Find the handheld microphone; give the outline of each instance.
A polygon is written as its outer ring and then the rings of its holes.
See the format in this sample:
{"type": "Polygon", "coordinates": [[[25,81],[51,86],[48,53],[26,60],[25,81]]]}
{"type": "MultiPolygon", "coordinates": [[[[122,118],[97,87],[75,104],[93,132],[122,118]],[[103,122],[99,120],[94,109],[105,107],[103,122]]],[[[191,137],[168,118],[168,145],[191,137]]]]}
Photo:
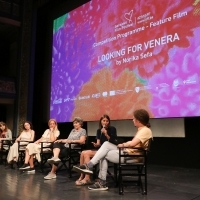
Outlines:
{"type": "MultiPolygon", "coordinates": [[[[104,124],[102,128],[105,128],[105,126],[104,124]]],[[[103,133],[101,130],[101,135],[103,133]]]]}

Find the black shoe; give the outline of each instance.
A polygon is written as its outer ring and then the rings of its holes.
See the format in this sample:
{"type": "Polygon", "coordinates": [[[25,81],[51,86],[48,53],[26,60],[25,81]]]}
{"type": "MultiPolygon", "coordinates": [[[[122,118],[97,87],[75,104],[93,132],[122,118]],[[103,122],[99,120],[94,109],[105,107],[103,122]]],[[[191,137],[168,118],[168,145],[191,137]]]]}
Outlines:
{"type": "Polygon", "coordinates": [[[31,167],[27,164],[23,164],[23,166],[18,169],[21,170],[25,170],[30,168],[31,167]]]}
{"type": "Polygon", "coordinates": [[[108,190],[108,188],[106,184],[101,184],[99,180],[97,183],[96,181],[93,185],[89,186],[88,187],[89,190],[96,190],[103,191],[108,190]]]}
{"type": "Polygon", "coordinates": [[[6,169],[12,169],[12,164],[10,163],[6,165],[5,168],[6,169]]]}
{"type": "Polygon", "coordinates": [[[35,174],[35,168],[34,167],[32,168],[25,169],[27,170],[24,172],[27,172],[27,174],[35,174]]]}
{"type": "Polygon", "coordinates": [[[16,161],[13,161],[12,164],[12,169],[17,169],[18,167],[18,166],[16,161]]]}
{"type": "Polygon", "coordinates": [[[73,171],[74,171],[85,174],[93,174],[93,171],[85,164],[78,167],[79,166],[73,166],[73,171]]]}

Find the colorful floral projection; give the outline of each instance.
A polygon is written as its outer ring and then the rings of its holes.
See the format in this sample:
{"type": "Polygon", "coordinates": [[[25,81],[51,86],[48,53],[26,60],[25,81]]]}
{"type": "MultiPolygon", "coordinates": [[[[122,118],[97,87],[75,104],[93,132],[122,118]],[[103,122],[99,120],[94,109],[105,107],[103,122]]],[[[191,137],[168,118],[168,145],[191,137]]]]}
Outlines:
{"type": "Polygon", "coordinates": [[[160,118],[165,117],[200,116],[200,48],[200,2],[192,0],[171,0],[167,1],[145,0],[137,0],[133,2],[129,0],[93,0],[88,3],[55,20],[54,23],[52,66],[51,97],[50,114],[60,122],[71,121],[74,116],[81,116],[84,120],[89,121],[98,120],[101,115],[105,113],[109,114],[112,120],[119,119],[128,119],[132,118],[132,113],[134,109],[141,108],[147,109],[152,117],[160,118]]]}

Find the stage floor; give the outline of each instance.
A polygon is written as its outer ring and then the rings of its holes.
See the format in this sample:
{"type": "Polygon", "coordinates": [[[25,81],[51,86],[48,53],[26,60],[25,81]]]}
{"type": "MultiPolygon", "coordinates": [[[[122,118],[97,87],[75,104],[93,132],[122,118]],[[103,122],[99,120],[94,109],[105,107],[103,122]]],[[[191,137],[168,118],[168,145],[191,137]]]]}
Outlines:
{"type": "Polygon", "coordinates": [[[19,170],[5,169],[3,165],[0,165],[0,200],[45,200],[49,199],[56,200],[103,200],[107,199],[112,200],[124,199],[145,200],[200,200],[200,169],[191,169],[148,165],[148,195],[143,195],[137,192],[137,188],[133,186],[128,186],[125,190],[124,195],[118,195],[118,188],[114,187],[114,183],[110,176],[108,180],[109,191],[92,191],[88,190],[87,186],[75,186],[74,182],[78,178],[78,174],[74,172],[72,179],[68,178],[68,174],[66,170],[59,171],[57,175],[57,179],[49,180],[44,180],[43,178],[47,173],[43,174],[38,171],[33,175],[22,173],[19,170]]]}

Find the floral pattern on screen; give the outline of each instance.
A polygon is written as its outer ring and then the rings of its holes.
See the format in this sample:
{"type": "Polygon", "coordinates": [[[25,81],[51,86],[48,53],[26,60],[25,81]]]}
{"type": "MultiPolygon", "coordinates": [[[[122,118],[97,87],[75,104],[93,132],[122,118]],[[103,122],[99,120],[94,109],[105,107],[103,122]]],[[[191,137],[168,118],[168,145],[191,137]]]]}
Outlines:
{"type": "Polygon", "coordinates": [[[199,51],[200,41],[199,37],[200,31],[200,2],[192,0],[170,0],[166,1],[148,0],[138,0],[134,1],[126,0],[93,0],[80,7],[62,16],[54,21],[52,56],[51,98],[50,105],[50,117],[55,118],[60,122],[71,121],[74,116],[81,116],[84,120],[89,121],[98,120],[102,114],[107,113],[113,119],[128,119],[132,118],[132,113],[134,109],[141,108],[147,109],[152,117],[159,118],[172,117],[199,116],[200,112],[200,64],[199,51]]]}

